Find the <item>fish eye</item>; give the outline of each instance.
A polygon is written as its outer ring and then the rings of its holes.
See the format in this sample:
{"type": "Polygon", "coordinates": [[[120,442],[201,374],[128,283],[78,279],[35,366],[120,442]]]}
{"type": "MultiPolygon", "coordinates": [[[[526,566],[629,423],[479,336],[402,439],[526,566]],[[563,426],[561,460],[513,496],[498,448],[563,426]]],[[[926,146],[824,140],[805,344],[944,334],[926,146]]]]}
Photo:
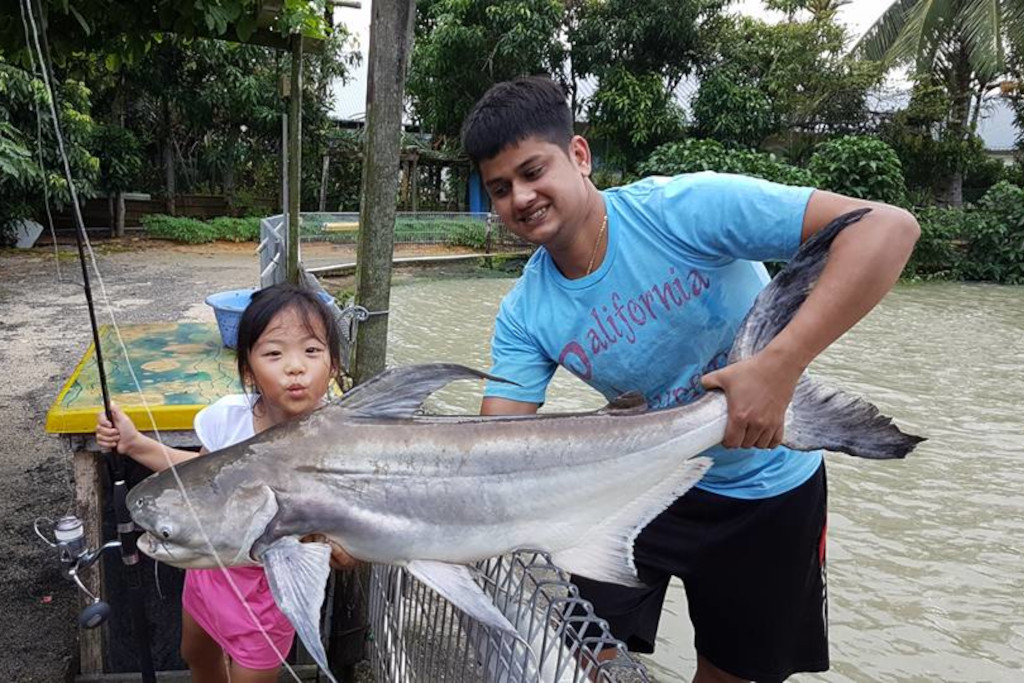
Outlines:
{"type": "Polygon", "coordinates": [[[169,539],[172,533],[172,529],[169,527],[163,527],[158,531],[164,539],[169,539]]]}

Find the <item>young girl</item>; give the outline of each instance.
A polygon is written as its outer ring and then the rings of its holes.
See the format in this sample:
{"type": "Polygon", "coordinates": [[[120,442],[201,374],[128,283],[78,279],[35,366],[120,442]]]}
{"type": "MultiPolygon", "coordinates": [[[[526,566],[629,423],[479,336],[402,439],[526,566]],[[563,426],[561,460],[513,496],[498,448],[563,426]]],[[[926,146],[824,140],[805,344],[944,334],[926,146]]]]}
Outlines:
{"type": "MultiPolygon", "coordinates": [[[[198,453],[167,448],[139,432],[124,412],[112,404],[113,426],[101,412],[96,432],[98,445],[129,456],[154,472],[229,446],[283,422],[308,415],[324,403],[330,381],[340,367],[338,331],[329,308],[313,293],[290,285],[278,285],[256,292],[240,321],[237,349],[237,370],[246,393],[226,396],[197,413],[193,427],[203,447],[198,453]]],[[[262,567],[237,567],[227,569],[228,576],[221,569],[187,570],[183,595],[182,655],[190,668],[195,682],[259,683],[277,681],[281,660],[290,650],[295,630],[274,603],[262,567]],[[242,604],[232,582],[246,602],[242,604]]],[[[356,562],[335,544],[332,548],[332,568],[349,568],[356,562]]],[[[326,541],[323,537],[302,539],[326,541]]]]}

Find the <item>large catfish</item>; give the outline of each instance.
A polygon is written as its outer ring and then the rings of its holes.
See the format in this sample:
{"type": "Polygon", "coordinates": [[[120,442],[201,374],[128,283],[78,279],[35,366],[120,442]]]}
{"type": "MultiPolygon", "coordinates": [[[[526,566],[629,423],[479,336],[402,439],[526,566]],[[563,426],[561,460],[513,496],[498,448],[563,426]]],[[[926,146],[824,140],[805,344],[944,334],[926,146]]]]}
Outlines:
{"type": "MultiPolygon", "coordinates": [[[[574,574],[625,585],[638,585],[631,546],[642,528],[699,480],[712,462],[699,454],[722,440],[727,419],[726,396],[713,390],[689,405],[647,412],[642,402],[628,396],[595,413],[519,417],[431,416],[418,413],[427,396],[454,380],[485,378],[483,373],[450,363],[390,369],[302,420],[274,427],[251,439],[152,476],[130,491],[129,508],[134,520],[145,532],[139,547],[153,559],[186,569],[262,564],[277,602],[321,667],[328,670],[319,634],[320,608],[329,571],[329,546],[297,541],[307,534],[324,534],[361,560],[402,566],[464,611],[494,628],[511,631],[511,624],[476,585],[467,564],[522,548],[546,550],[558,565],[574,574]]],[[[877,459],[904,457],[922,439],[902,433],[870,403],[825,386],[803,377],[787,414],[784,443],[798,450],[827,449],[877,459]]],[[[761,292],[736,337],[729,361],[736,362],[758,351],[787,324],[818,278],[835,235],[867,211],[845,214],[806,242],[785,269],[761,292]]]]}

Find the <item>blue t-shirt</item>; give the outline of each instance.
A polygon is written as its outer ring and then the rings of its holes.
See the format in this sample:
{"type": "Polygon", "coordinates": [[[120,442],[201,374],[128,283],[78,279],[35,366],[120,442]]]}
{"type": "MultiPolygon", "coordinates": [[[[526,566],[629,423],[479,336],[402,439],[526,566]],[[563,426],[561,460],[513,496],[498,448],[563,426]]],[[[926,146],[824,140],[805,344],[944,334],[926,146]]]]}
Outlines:
{"type": "MultiPolygon", "coordinates": [[[[558,364],[563,366],[610,400],[628,391],[642,391],[653,410],[689,403],[704,393],[700,376],[724,366],[737,329],[757,295],[769,279],[761,260],[788,260],[799,248],[805,207],[814,188],[795,188],[748,177],[713,173],[700,173],[672,177],[653,177],[603,193],[608,219],[608,248],[601,266],[589,276],[572,280],[563,276],[545,249],[539,249],[528,262],[520,279],[501,304],[492,341],[492,373],[520,384],[488,383],[484,395],[543,404],[546,388],[558,364]]],[[[787,450],[727,449],[717,445],[706,452],[716,462],[698,486],[708,491],[743,499],[767,498],[791,490],[806,481],[820,466],[822,454],[787,450]]]]}

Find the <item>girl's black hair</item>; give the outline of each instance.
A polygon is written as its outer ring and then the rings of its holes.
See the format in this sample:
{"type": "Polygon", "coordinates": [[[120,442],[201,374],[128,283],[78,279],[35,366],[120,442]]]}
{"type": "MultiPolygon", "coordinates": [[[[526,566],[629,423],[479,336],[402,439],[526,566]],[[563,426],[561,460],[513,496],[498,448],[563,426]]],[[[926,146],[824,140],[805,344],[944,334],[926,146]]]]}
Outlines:
{"type": "Polygon", "coordinates": [[[561,86],[547,77],[533,76],[499,83],[492,86],[474,106],[464,122],[462,130],[462,147],[474,163],[493,158],[504,149],[533,136],[567,149],[573,135],[573,120],[565,93],[561,86]]]}
{"type": "Polygon", "coordinates": [[[336,374],[341,369],[340,348],[340,332],[332,312],[325,302],[314,292],[286,283],[282,283],[265,288],[254,293],[240,320],[236,352],[239,377],[244,390],[247,378],[252,376],[250,354],[256,343],[276,314],[289,309],[297,311],[307,331],[314,336],[319,337],[314,321],[320,321],[328,337],[321,340],[329,350],[332,372],[336,374]]]}

